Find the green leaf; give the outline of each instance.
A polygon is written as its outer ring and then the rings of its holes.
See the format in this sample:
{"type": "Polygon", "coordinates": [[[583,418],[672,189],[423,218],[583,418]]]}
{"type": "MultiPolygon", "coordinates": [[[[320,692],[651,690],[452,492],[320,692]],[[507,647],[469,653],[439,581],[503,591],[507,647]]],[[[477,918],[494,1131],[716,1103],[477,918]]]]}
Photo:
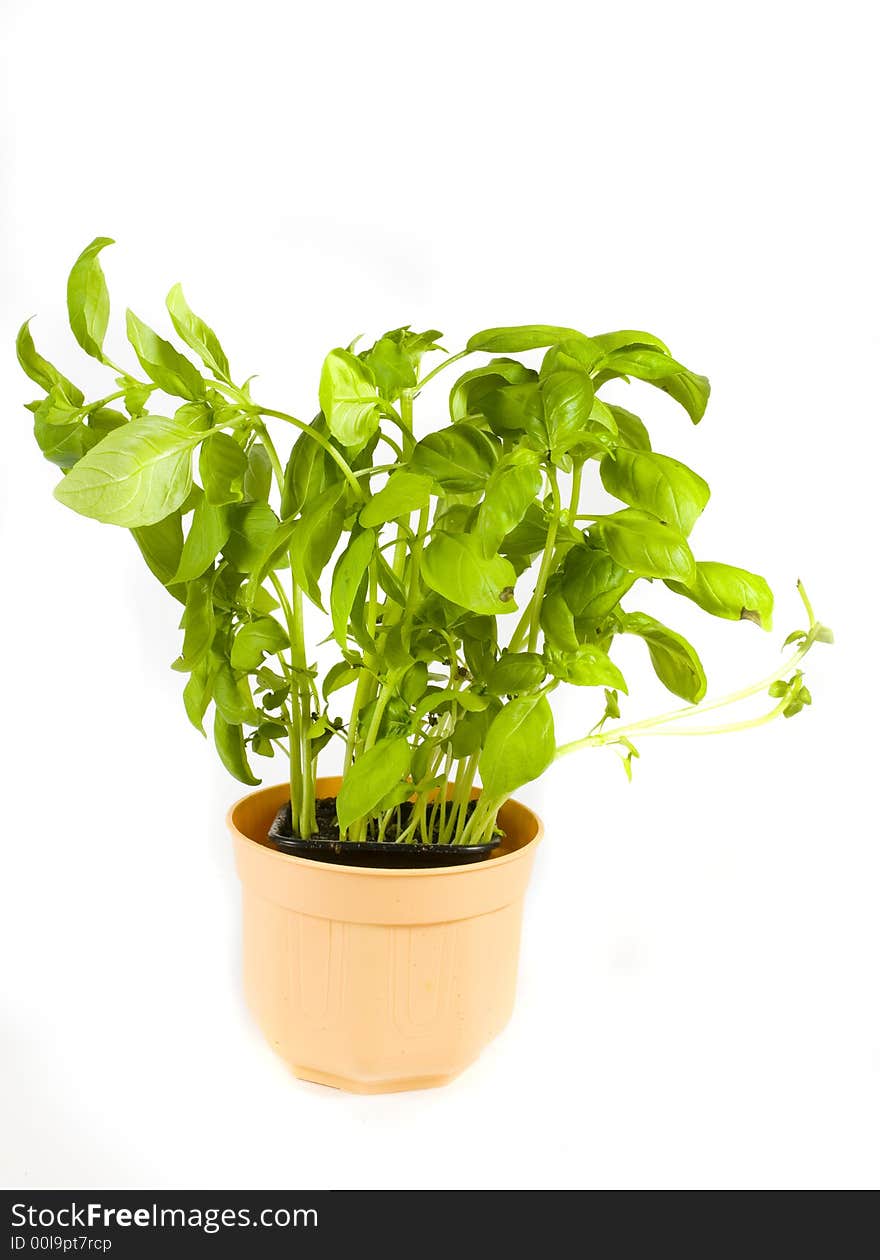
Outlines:
{"type": "Polygon", "coordinates": [[[408,705],[415,705],[428,689],[428,667],[426,662],[419,660],[407,669],[400,681],[398,689],[401,696],[408,705]]]}
{"type": "Polygon", "coordinates": [[[29,319],[20,328],[16,342],[16,351],[19,364],[28,377],[48,392],[56,385],[61,386],[63,394],[74,404],[81,405],[84,401],[84,395],[53,365],[39,354],[35,347],[29,328],[29,319]]]}
{"type": "Polygon", "coordinates": [[[665,355],[669,354],[668,348],[660,339],[649,333],[631,330],[623,330],[594,336],[593,340],[607,353],[628,349],[653,349],[658,350],[665,355]]]}
{"type": "Polygon", "coordinates": [[[604,547],[622,567],[642,577],[670,578],[689,583],[693,580],[696,572],[694,559],[686,540],[678,531],[637,509],[629,508],[604,518],[594,527],[604,547]]]}
{"type": "Polygon", "coordinates": [[[621,447],[611,456],[603,458],[600,465],[602,483],[608,492],[632,507],[642,509],[675,528],[686,537],[709,501],[710,490],[703,478],[679,461],[651,451],[631,450],[621,447]]]}
{"type": "Polygon", "coordinates": [[[577,339],[570,339],[549,347],[543,359],[540,372],[542,380],[559,371],[576,371],[590,376],[605,360],[606,352],[596,341],[580,334],[577,339]]]}
{"type": "Polygon", "coordinates": [[[271,508],[263,503],[234,505],[228,508],[230,528],[229,535],[222,549],[224,557],[238,572],[249,573],[260,565],[275,537],[279,522],[271,508]]]}
{"type": "Polygon", "coordinates": [[[576,330],[564,327],[545,325],[529,325],[493,328],[485,330],[473,335],[467,343],[467,351],[487,351],[502,354],[517,353],[558,344],[565,341],[580,339],[583,335],[576,330]]]}
{"type": "Polygon", "coordinates": [[[196,368],[168,342],[163,339],[136,316],[132,310],[126,312],[127,334],[143,369],[150,379],[168,394],[190,400],[199,400],[205,396],[205,384],[196,368]]]}
{"type": "Polygon", "coordinates": [[[116,379],[118,385],[125,390],[124,399],[124,405],[131,418],[135,419],[144,415],[146,411],[146,405],[155,386],[139,382],[133,378],[125,376],[121,376],[116,379]]]}
{"type": "Polygon", "coordinates": [[[594,401],[594,390],[590,377],[582,370],[561,370],[552,372],[542,380],[545,422],[551,451],[555,458],[563,454],[585,437],[594,401]]]}
{"type": "Polygon", "coordinates": [[[763,577],[740,568],[717,562],[697,561],[695,579],[686,585],[676,581],[668,581],[667,585],[676,593],[687,597],[714,616],[732,620],[749,620],[766,630],[772,629],[773,593],[763,577]]]}
{"type": "Polygon", "coordinates": [[[635,577],[619,565],[604,550],[583,546],[575,546],[569,551],[564,562],[562,574],[562,590],[566,603],[575,617],[600,620],[609,614],[634,583],[635,577]]]}
{"type": "Polygon", "coordinates": [[[185,609],[180,623],[184,630],[184,638],[181,656],[173,663],[172,668],[179,672],[191,672],[204,660],[210,649],[214,637],[215,623],[212,596],[212,582],[208,579],[199,579],[189,583],[187,587],[185,609]]]}
{"type": "Polygon", "coordinates": [[[577,651],[580,643],[572,612],[565,599],[561,588],[558,584],[549,585],[541,605],[540,616],[540,625],[544,633],[546,644],[555,649],[565,651],[577,651]]]}
{"type": "Polygon", "coordinates": [[[436,536],[423,553],[421,575],[428,586],[447,600],[478,613],[501,614],[516,611],[513,595],[516,574],[509,561],[498,555],[487,560],[481,553],[478,541],[474,536],[441,533],[436,536]]]}
{"type": "Polygon", "coordinates": [[[213,330],[191,310],[184,296],[180,283],[173,285],[166,298],[166,305],[174,327],[181,340],[198,354],[203,363],[224,382],[230,382],[230,372],[228,360],[213,330]]]}
{"type": "Polygon", "coordinates": [[[344,833],[357,820],[367,817],[407,774],[410,767],[410,747],[405,737],[382,739],[355,760],[345,774],[336,804],[340,833],[344,833]]]}
{"type": "Polygon", "coordinates": [[[335,692],[346,687],[362,676],[362,669],[349,665],[347,661],[343,660],[330,667],[325,676],[322,688],[322,693],[325,701],[335,692]]]}
{"type": "Polygon", "coordinates": [[[365,530],[352,538],[347,547],[338,560],[332,577],[330,599],[330,609],[334,635],[341,648],[347,648],[348,623],[357,592],[366,573],[375,548],[375,534],[370,530],[365,530]]]}
{"type": "Polygon", "coordinates": [[[459,424],[451,428],[429,434],[416,445],[410,457],[410,469],[429,478],[446,493],[457,494],[476,492],[482,489],[497,462],[496,446],[484,433],[470,425],[459,424]]]}
{"type": "Polygon", "coordinates": [[[287,633],[273,617],[262,617],[241,626],[234,639],[230,656],[230,662],[233,669],[239,671],[252,671],[259,667],[265,654],[273,655],[290,644],[287,633]]]}
{"type": "Polygon", "coordinates": [[[69,275],[67,287],[67,301],[70,326],[79,345],[92,357],[102,362],[107,362],[103,352],[103,342],[109,320],[110,300],[105,279],[98,256],[105,247],[114,243],[111,238],[97,237],[86,247],[75,262],[69,275]]]}
{"type": "Polygon", "coordinates": [[[549,442],[544,414],[544,405],[542,391],[538,380],[531,380],[520,384],[504,385],[485,395],[481,400],[481,410],[492,430],[505,439],[518,432],[527,434],[538,450],[545,451],[549,442]]]}
{"type": "Polygon", "coordinates": [[[402,390],[413,388],[416,384],[416,371],[412,360],[401,343],[386,335],[374,344],[372,348],[362,356],[362,360],[367,366],[378,389],[384,398],[392,400],[398,397],[402,390]]]}
{"type": "Polygon", "coordinates": [[[385,594],[402,608],[406,606],[406,594],[399,579],[380,550],[376,556],[377,560],[378,578],[379,585],[385,594]]]}
{"type": "Polygon", "coordinates": [[[36,421],[45,426],[60,425],[71,425],[80,422],[82,418],[81,408],[67,397],[64,387],[60,384],[55,384],[50,389],[44,401],[38,405],[34,413],[36,421]]]}
{"type": "Polygon", "coordinates": [[[607,366],[616,374],[636,377],[653,385],[667,393],[683,407],[694,423],[698,423],[705,412],[710,393],[710,385],[707,378],[692,372],[663,352],[654,349],[624,348],[610,353],[607,366]]]}
{"type": "Polygon", "coordinates": [[[98,435],[99,439],[123,425],[128,423],[128,418],[120,412],[107,407],[100,407],[89,412],[87,421],[88,427],[98,435]]]}
{"type": "Polygon", "coordinates": [[[627,692],[627,687],[623,675],[604,650],[593,644],[581,644],[574,652],[548,652],[548,666],[551,672],[556,678],[577,686],[603,686],[627,692]]]}
{"type": "Polygon", "coordinates": [[[241,502],[244,496],[244,482],[249,466],[245,452],[232,436],[221,431],[211,433],[203,442],[199,458],[199,472],[208,502],[217,506],[241,502]]]}
{"type": "Polygon", "coordinates": [[[694,648],[685,638],[644,613],[627,614],[622,623],[623,632],[636,635],[644,640],[647,645],[654,670],[660,680],[669,691],[691,703],[697,703],[704,698],[706,690],[706,677],[700,660],[694,648]]]}
{"type": "Polygon", "coordinates": [[[179,508],[191,490],[191,452],[201,439],[200,435],[170,419],[152,416],[131,422],[107,435],[74,466],[54,492],[59,501],[81,514],[109,523],[131,528],[153,524],[179,508]]]}
{"type": "Polygon", "coordinates": [[[339,348],[328,353],[322,368],[319,391],[319,401],[331,433],[346,448],[361,448],[377,429],[379,422],[379,395],[371,370],[350,351],[339,348]]]}
{"type": "Polygon", "coordinates": [[[194,727],[204,736],[205,732],[203,722],[204,717],[212,697],[213,676],[209,659],[205,658],[190,674],[183,690],[183,701],[187,716],[194,727]]]}
{"type": "MultiPolygon", "coordinates": [[[[307,431],[302,431],[294,445],[285,471],[284,486],[281,505],[282,517],[286,519],[298,515],[307,503],[314,503],[325,490],[340,483],[343,475],[337,464],[307,431]]],[[[323,416],[318,416],[308,428],[326,437],[328,430],[323,416]]]]}
{"type": "Polygon", "coordinates": [[[489,693],[500,696],[532,691],[541,685],[547,673],[543,657],[538,653],[504,651],[491,670],[486,681],[486,687],[489,693]]]}
{"type": "Polygon", "coordinates": [[[264,502],[268,501],[272,482],[272,467],[268,453],[261,441],[254,441],[247,453],[247,467],[244,477],[243,487],[245,498],[249,501],[255,501],[264,502]]]}
{"type": "Polygon", "coordinates": [[[220,663],[214,678],[213,695],[218,710],[226,722],[235,725],[258,725],[260,718],[254,703],[247,674],[237,674],[225,661],[220,663]]]}
{"type": "Polygon", "coordinates": [[[475,530],[482,554],[488,558],[496,553],[502,541],[520,522],[540,491],[542,480],[537,453],[520,447],[502,458],[490,475],[486,484],[484,499],[479,508],[475,530]]]}
{"type": "Polygon", "coordinates": [[[651,451],[651,441],[646,427],[640,418],[633,413],[617,405],[609,405],[609,409],[616,423],[621,444],[632,450],[651,451]]]}
{"type": "Polygon", "coordinates": [[[429,713],[438,713],[456,706],[466,712],[480,712],[487,708],[490,703],[488,697],[481,695],[474,691],[461,690],[453,688],[439,689],[429,688],[415,706],[413,716],[414,722],[421,722],[429,713]]]}
{"type": "Polygon", "coordinates": [[[179,566],[184,543],[180,510],[151,525],[133,529],[132,534],[151,572],[166,586],[170,583],[179,566]]]}
{"type": "Polygon", "coordinates": [[[76,465],[88,451],[94,447],[101,437],[81,421],[65,426],[44,424],[39,418],[35,417],[33,429],[35,439],[45,458],[66,472],[76,465]]]}
{"type": "Polygon", "coordinates": [[[313,603],[323,611],[319,580],[331,557],[341,535],[345,514],[344,507],[345,495],[343,486],[338,486],[333,490],[323,495],[316,504],[302,515],[292,528],[290,540],[290,562],[295,578],[313,603]]]}
{"type": "Polygon", "coordinates": [[[241,725],[228,723],[217,709],[215,710],[214,727],[214,739],[217,750],[223,764],[233,777],[250,786],[259,785],[261,781],[253,775],[247,760],[242,729],[241,725]]]}
{"type": "Polygon", "coordinates": [[[225,544],[230,532],[228,509],[210,503],[204,496],[200,496],[193,512],[192,519],[181,554],[178,568],[171,579],[171,583],[188,582],[201,576],[213,563],[225,544]]]}
{"type": "Polygon", "coordinates": [[[512,700],[500,710],[490,725],[479,761],[479,770],[485,796],[494,801],[508,796],[520,786],[539,777],[552,762],[555,754],[555,742],[552,712],[546,696],[522,696],[512,700]]]}
{"type": "Polygon", "coordinates": [[[402,469],[393,473],[384,487],[375,494],[361,511],[359,521],[364,527],[375,527],[424,507],[430,502],[432,483],[431,477],[402,469]]]}
{"type": "Polygon", "coordinates": [[[457,423],[469,414],[479,414],[481,399],[504,384],[520,384],[537,380],[537,374],[516,359],[496,358],[485,365],[464,373],[452,387],[449,403],[451,419],[457,423]]]}

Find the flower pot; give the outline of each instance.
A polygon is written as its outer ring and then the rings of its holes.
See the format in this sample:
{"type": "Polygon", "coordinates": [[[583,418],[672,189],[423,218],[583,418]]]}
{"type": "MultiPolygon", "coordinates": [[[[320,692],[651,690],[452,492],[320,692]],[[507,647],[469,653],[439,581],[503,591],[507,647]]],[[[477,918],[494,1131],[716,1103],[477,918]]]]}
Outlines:
{"type": "MultiPolygon", "coordinates": [[[[247,1001],[267,1039],[299,1078],[365,1094],[440,1086],[459,1074],[507,1024],[514,1002],[523,901],[542,827],[538,818],[523,805],[509,800],[498,816],[506,837],[493,856],[474,865],[388,869],[327,864],[280,852],[268,840],[269,827],[289,792],[285,784],[251,793],[234,804],[228,815],[243,892],[244,985],[247,1001]]],[[[336,796],[341,779],[325,778],[317,781],[318,796],[336,796]]]]}

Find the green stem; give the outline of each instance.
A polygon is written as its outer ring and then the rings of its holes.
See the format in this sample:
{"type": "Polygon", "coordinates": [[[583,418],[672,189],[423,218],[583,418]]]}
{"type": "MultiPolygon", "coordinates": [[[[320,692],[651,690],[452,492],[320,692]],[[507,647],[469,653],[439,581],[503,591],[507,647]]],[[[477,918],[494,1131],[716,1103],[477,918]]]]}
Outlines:
{"type": "Polygon", "coordinates": [[[416,389],[420,390],[431,380],[442,371],[455,362],[473,352],[466,348],[461,351],[453,355],[449,356],[418,381],[416,389]]]}
{"type": "Polygon", "coordinates": [[[623,726],[595,733],[559,746],[555,754],[557,758],[582,748],[608,745],[633,736],[718,734],[737,731],[761,725],[772,720],[782,712],[788,702],[787,697],[769,713],[739,722],[710,727],[690,728],[678,731],[665,729],[673,723],[741,702],[765,691],[774,683],[795,669],[812,645],[813,639],[809,637],[791,658],[769,676],[754,684],[723,696],[712,702],[695,704],[623,726]]]}
{"type": "Polygon", "coordinates": [[[558,486],[555,471],[552,467],[548,467],[547,472],[553,503],[552,513],[537,581],[531,602],[531,615],[528,642],[528,651],[532,652],[536,650],[539,636],[541,607],[549,575],[555,559],[555,545],[559,522],[560,503],[558,486]]]}
{"type": "Polygon", "coordinates": [[[580,498],[583,469],[583,461],[575,463],[572,473],[569,507],[569,521],[575,521],[580,498]]]}
{"type": "MultiPolygon", "coordinates": [[[[362,672],[357,684],[349,720],[348,733],[343,764],[343,776],[353,762],[359,739],[359,718],[361,710],[369,701],[375,688],[375,679],[370,670],[365,668],[362,672]]],[[[378,596],[377,565],[374,558],[370,563],[367,607],[365,616],[366,628],[371,637],[375,637],[378,611],[378,596]]]]}
{"type": "Polygon", "coordinates": [[[329,440],[311,426],[286,413],[272,409],[254,405],[253,410],[256,414],[282,420],[295,426],[306,433],[324,449],[336,463],[349,483],[356,493],[359,499],[366,499],[364,493],[350,466],[341,454],[329,440]]]}
{"type": "MultiPolygon", "coordinates": [[[[116,400],[123,397],[129,391],[125,389],[121,389],[96,401],[86,405],[78,409],[80,414],[86,416],[116,400]]],[[[159,387],[154,384],[148,386],[150,393],[159,387]]]]}
{"type": "Polygon", "coordinates": [[[306,677],[307,663],[304,633],[302,593],[298,585],[293,583],[291,640],[292,656],[301,672],[298,678],[300,711],[303,787],[300,808],[300,833],[304,838],[316,833],[314,767],[308,731],[311,725],[311,691],[306,677]]]}
{"type": "Polygon", "coordinates": [[[256,427],[257,431],[266,451],[275,476],[279,491],[283,495],[284,483],[284,471],[276,448],[265,425],[261,422],[256,427]]]}
{"type": "MultiPolygon", "coordinates": [[[[301,589],[291,577],[291,596],[289,600],[275,571],[269,575],[287,621],[292,675],[292,689],[290,699],[291,718],[290,733],[290,773],[292,822],[298,816],[299,836],[307,838],[317,831],[314,803],[315,795],[314,780],[315,770],[311,753],[311,743],[307,733],[311,725],[310,688],[306,677],[307,661],[304,633],[301,589]]],[[[279,489],[283,493],[284,472],[275,446],[264,425],[260,422],[258,428],[260,437],[265,446],[279,489]]]]}
{"type": "Polygon", "coordinates": [[[401,631],[404,646],[408,648],[409,633],[419,595],[419,570],[429,523],[430,513],[430,505],[426,505],[420,512],[415,541],[410,552],[409,565],[409,582],[406,595],[406,603],[401,631]]]}

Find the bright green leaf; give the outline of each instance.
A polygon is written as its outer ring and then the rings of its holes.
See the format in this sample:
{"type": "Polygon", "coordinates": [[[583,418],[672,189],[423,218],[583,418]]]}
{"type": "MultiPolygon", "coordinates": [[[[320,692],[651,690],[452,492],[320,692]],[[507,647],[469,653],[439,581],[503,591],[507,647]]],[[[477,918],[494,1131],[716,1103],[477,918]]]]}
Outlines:
{"type": "Polygon", "coordinates": [[[74,264],[68,278],[67,299],[70,326],[79,345],[92,357],[102,362],[106,362],[103,350],[103,342],[109,320],[110,300],[105,279],[98,256],[105,247],[114,243],[111,238],[98,237],[85,248],[74,264]]]}
{"type": "Polygon", "coordinates": [[[226,508],[212,504],[202,495],[194,509],[177,570],[171,579],[171,584],[190,581],[202,575],[213,563],[225,544],[230,532],[229,514],[226,508]]]}
{"type": "Polygon", "coordinates": [[[379,425],[379,396],[372,373],[363,362],[347,350],[335,349],[328,354],[323,364],[319,392],[319,401],[331,433],[346,448],[361,448],[379,425]]]}
{"type": "Polygon", "coordinates": [[[109,523],[131,528],[153,524],[180,507],[192,488],[191,455],[201,436],[170,419],[154,416],[131,422],[110,433],[76,464],[55,490],[55,498],[80,514],[109,523]]]}
{"type": "Polygon", "coordinates": [[[235,671],[253,671],[259,667],[265,654],[274,655],[289,644],[287,633],[273,617],[262,617],[241,626],[234,639],[230,656],[230,664],[235,671]]]}
{"type": "Polygon", "coordinates": [[[686,537],[709,501],[710,490],[703,478],[679,461],[652,451],[626,449],[621,447],[611,456],[606,456],[600,463],[601,479],[606,490],[615,497],[635,508],[641,509],[674,527],[686,537]]]}
{"type": "Polygon", "coordinates": [[[336,803],[339,826],[341,835],[357,820],[367,817],[409,772],[411,752],[406,738],[398,737],[381,740],[355,760],[346,773],[336,803]]]}
{"type": "Polygon", "coordinates": [[[690,583],[695,575],[695,561],[685,538],[674,528],[637,509],[630,508],[603,518],[594,528],[607,551],[623,568],[643,577],[670,578],[690,583]]]}
{"type": "Polygon", "coordinates": [[[213,330],[191,310],[184,296],[180,283],[173,285],[166,298],[166,305],[174,327],[182,341],[198,354],[204,364],[222,381],[229,382],[230,378],[228,361],[213,330]]]}
{"type": "Polygon", "coordinates": [[[364,527],[374,527],[425,507],[430,501],[432,482],[430,477],[402,469],[393,473],[384,487],[375,494],[361,511],[359,521],[364,527]]]}
{"type": "Polygon", "coordinates": [[[694,704],[703,699],[706,691],[706,677],[700,660],[694,648],[685,638],[644,613],[631,613],[624,618],[622,628],[625,633],[636,635],[644,640],[648,648],[653,667],[659,679],[670,692],[694,704]]]}
{"type": "Polygon", "coordinates": [[[666,582],[670,589],[690,599],[712,615],[732,620],[749,620],[769,631],[772,627],[773,593],[763,577],[740,568],[716,562],[697,561],[695,579],[686,585],[676,581],[666,582]]]}
{"type": "Polygon", "coordinates": [[[199,400],[205,395],[205,384],[196,368],[168,342],[163,339],[129,310],[126,314],[128,338],[134,349],[140,363],[149,378],[168,394],[190,400],[199,400]]]}
{"type": "Polygon", "coordinates": [[[370,530],[365,530],[352,538],[337,562],[332,577],[330,597],[330,609],[334,635],[342,649],[347,647],[348,623],[357,592],[366,573],[375,548],[375,534],[370,530]]]}
{"type": "Polygon", "coordinates": [[[488,559],[481,555],[478,541],[474,536],[439,533],[428,546],[423,555],[421,574],[427,585],[447,600],[478,613],[501,614],[516,611],[513,595],[516,574],[509,561],[499,555],[488,559]]]}
{"type": "Polygon", "coordinates": [[[485,796],[494,801],[507,797],[519,787],[539,777],[552,762],[555,754],[555,742],[552,712],[546,697],[541,695],[516,697],[503,707],[491,723],[479,760],[479,770],[485,796]]]}

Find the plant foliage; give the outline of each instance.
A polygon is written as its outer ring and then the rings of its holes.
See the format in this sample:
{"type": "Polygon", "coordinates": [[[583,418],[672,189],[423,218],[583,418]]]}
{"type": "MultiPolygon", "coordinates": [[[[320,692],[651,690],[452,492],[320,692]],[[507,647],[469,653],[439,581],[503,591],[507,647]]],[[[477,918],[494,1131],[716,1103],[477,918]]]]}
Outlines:
{"type": "Polygon", "coordinates": [[[656,581],[715,616],[770,628],[774,597],[763,578],[740,567],[699,558],[690,539],[710,498],[706,481],[676,458],[655,451],[643,420],[601,394],[609,381],[641,381],[670,395],[696,424],[709,400],[709,382],[677,361],[657,337],[634,330],[587,336],[571,328],[541,325],[493,328],[474,334],[459,354],[445,356],[436,330],[391,329],[367,349],[331,349],[320,372],[317,415],[310,422],[258,402],[233,370],[215,332],[191,310],[178,283],[169,291],[166,307],[181,349],[127,311],[130,366],[116,366],[104,348],[111,304],[99,256],[111,240],[99,236],[76,259],[68,283],[69,320],[79,347],[112,372],[115,388],[94,402],[37,352],[27,323],[18,334],[18,361],[42,395],[29,405],[39,449],[63,472],[54,496],[77,513],[130,530],[148,565],[180,607],[185,711],[199,732],[213,703],[212,733],[223,765],[241,782],[257,784],[252,760],[281,752],[289,761],[293,820],[303,837],[315,832],[315,785],[319,755],[331,741],[341,741],[345,775],[337,806],[341,834],[355,840],[382,835],[408,799],[416,804],[395,832],[402,841],[469,844],[488,838],[503,800],[565,752],[606,743],[619,746],[629,773],[636,734],[681,733],[692,714],[768,690],[774,706],[754,719],[705,730],[731,729],[792,715],[811,702],[797,664],[814,641],[831,638],[809,612],[809,629],[794,635],[795,655],[767,681],[701,708],[707,681],[697,652],[684,636],[633,606],[639,583],[656,581]],[[625,727],[611,727],[628,684],[611,654],[618,635],[640,637],[662,684],[691,707],[625,727]],[[590,734],[557,748],[549,696],[560,685],[597,689],[605,712],[590,734]],[[414,405],[427,381],[464,356],[480,356],[451,384],[448,422],[422,435],[414,427],[414,405]],[[322,677],[304,634],[303,599],[322,609],[339,655],[322,677]],[[621,506],[602,515],[583,512],[588,472],[621,506]],[[484,790],[476,811],[466,809],[478,774],[484,790]],[[453,801],[443,816],[431,804],[439,791],[453,801]],[[284,460],[275,442],[279,432],[292,435],[284,460]],[[445,357],[429,371],[422,360],[438,353],[445,357]]]}

